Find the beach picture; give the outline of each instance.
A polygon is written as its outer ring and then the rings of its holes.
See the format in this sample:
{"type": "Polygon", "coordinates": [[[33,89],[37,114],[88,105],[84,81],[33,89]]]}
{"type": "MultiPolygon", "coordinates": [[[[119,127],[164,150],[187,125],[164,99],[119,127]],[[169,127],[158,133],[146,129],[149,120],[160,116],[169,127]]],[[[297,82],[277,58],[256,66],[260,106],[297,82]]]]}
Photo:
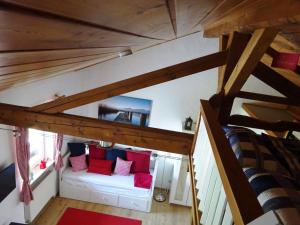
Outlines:
{"type": "Polygon", "coordinates": [[[98,118],[104,120],[112,121],[141,126],[149,126],[150,116],[152,104],[151,100],[136,98],[124,96],[118,96],[103,100],[99,104],[98,114],[98,118]]]}

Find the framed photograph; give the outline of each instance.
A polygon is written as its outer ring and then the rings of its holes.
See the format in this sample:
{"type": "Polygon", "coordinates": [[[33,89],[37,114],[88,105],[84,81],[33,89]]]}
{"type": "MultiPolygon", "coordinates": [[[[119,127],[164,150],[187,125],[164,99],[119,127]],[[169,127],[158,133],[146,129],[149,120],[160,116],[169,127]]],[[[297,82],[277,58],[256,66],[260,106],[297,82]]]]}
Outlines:
{"type": "Polygon", "coordinates": [[[152,100],[143,99],[124,96],[118,96],[107,99],[101,101],[98,110],[98,118],[104,120],[112,121],[141,126],[149,126],[150,116],[152,105],[152,100]]]}

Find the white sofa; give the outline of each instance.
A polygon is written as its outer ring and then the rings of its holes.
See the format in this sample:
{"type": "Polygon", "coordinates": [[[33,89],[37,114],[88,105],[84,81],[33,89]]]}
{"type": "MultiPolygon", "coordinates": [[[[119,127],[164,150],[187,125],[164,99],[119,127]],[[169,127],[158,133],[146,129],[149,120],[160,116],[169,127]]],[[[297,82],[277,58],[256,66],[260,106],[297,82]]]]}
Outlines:
{"type": "Polygon", "coordinates": [[[151,208],[155,181],[157,173],[157,163],[155,160],[151,160],[150,173],[153,175],[151,188],[147,189],[134,187],[134,175],[126,176],[115,175],[109,176],[92,173],[88,173],[85,171],[73,172],[69,166],[68,160],[69,154],[64,157],[64,166],[61,170],[60,175],[60,196],[67,198],[108,205],[136,210],[147,212],[151,212],[151,208]]]}

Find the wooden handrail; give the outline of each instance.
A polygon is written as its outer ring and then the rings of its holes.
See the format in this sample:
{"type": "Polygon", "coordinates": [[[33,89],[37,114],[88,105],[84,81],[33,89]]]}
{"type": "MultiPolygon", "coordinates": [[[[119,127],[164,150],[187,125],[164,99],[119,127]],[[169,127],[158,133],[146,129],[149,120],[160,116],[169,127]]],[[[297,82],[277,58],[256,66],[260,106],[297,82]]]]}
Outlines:
{"type": "Polygon", "coordinates": [[[235,224],[242,225],[246,224],[264,214],[261,206],[260,206],[255,194],[244,174],[238,161],[233,152],[218,120],[216,113],[208,101],[201,100],[201,115],[204,121],[213,152],[217,167],[220,174],[221,178],[234,221],[235,224]]]}
{"type": "Polygon", "coordinates": [[[278,73],[278,72],[261,62],[259,62],[256,67],[252,74],[254,76],[282,94],[291,99],[299,99],[300,97],[300,88],[295,84],[278,73]]]}
{"type": "Polygon", "coordinates": [[[283,132],[284,131],[290,131],[288,130],[295,131],[300,131],[300,123],[298,122],[281,121],[275,122],[270,122],[246,116],[240,115],[231,115],[228,121],[228,124],[240,126],[244,126],[248,127],[261,129],[275,131],[283,132]]]}

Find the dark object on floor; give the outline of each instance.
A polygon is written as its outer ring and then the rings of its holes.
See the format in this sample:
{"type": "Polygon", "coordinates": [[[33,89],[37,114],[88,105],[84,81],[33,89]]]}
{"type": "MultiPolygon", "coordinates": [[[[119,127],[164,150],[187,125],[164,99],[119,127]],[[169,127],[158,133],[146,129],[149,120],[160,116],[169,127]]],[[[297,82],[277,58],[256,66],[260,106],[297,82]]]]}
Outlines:
{"type": "Polygon", "coordinates": [[[11,225],[25,225],[27,224],[16,223],[12,222],[12,223],[9,224],[11,225]]]}

